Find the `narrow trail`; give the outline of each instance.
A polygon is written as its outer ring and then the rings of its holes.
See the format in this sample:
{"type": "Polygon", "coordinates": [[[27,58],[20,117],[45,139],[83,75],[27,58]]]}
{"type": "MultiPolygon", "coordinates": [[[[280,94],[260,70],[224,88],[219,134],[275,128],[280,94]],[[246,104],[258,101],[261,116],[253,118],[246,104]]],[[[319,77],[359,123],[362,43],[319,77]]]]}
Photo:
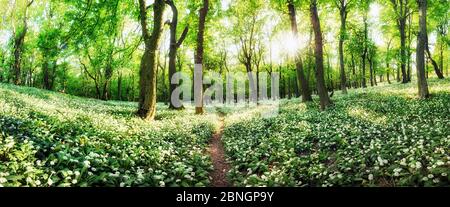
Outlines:
{"type": "Polygon", "coordinates": [[[210,173],[211,181],[211,187],[230,187],[231,185],[227,179],[227,173],[230,169],[230,165],[226,161],[225,157],[225,153],[222,141],[222,138],[224,126],[224,118],[223,114],[219,114],[220,116],[219,128],[217,130],[213,135],[210,141],[208,151],[212,159],[214,170],[210,173]]]}

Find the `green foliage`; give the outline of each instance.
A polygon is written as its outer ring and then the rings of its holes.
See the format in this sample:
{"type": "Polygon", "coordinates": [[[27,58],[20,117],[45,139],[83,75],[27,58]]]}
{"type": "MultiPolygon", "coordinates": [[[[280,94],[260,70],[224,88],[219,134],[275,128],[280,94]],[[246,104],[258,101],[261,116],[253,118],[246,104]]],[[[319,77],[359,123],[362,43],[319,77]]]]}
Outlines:
{"type": "Polygon", "coordinates": [[[301,104],[298,99],[282,103],[279,115],[273,118],[261,118],[260,114],[268,109],[263,108],[247,111],[239,111],[227,117],[223,140],[227,155],[232,164],[229,176],[235,185],[240,186],[446,186],[450,184],[449,165],[450,131],[448,125],[450,121],[449,111],[450,95],[450,81],[435,81],[431,82],[431,90],[436,94],[431,100],[423,101],[414,98],[415,88],[411,85],[398,85],[386,86],[364,91],[360,90],[353,92],[347,96],[339,96],[335,98],[336,107],[323,112],[318,111],[317,103],[301,104]]]}
{"type": "Polygon", "coordinates": [[[216,124],[207,120],[216,120],[215,116],[193,116],[191,111],[175,112],[161,109],[165,106],[159,105],[158,121],[150,123],[134,117],[135,104],[122,102],[103,102],[29,88],[23,88],[1,84],[0,92],[0,186],[192,186],[197,185],[204,186],[209,184],[208,172],[212,167],[210,159],[204,152],[216,124]]]}

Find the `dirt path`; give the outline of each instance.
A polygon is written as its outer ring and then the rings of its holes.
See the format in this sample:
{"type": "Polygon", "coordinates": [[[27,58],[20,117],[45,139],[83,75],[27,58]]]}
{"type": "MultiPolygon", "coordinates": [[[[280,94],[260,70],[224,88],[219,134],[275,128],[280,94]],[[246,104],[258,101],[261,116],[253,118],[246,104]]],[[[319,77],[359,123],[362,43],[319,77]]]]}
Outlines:
{"type": "Polygon", "coordinates": [[[210,174],[211,179],[212,177],[211,184],[212,187],[229,187],[231,186],[226,177],[227,173],[230,169],[230,165],[226,162],[225,157],[225,152],[223,146],[222,140],[221,140],[223,132],[224,124],[224,118],[221,114],[220,118],[220,122],[218,130],[214,133],[210,142],[208,150],[211,156],[213,164],[214,170],[210,174]]]}

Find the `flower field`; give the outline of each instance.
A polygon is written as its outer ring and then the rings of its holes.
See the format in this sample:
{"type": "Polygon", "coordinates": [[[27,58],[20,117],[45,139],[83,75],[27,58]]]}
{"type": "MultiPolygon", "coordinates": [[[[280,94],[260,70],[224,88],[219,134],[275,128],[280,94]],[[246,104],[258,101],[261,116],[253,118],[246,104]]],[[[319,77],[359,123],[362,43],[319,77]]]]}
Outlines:
{"type": "Polygon", "coordinates": [[[205,186],[209,184],[208,172],[213,168],[209,156],[204,152],[208,141],[215,128],[216,115],[196,116],[190,111],[173,112],[165,110],[166,106],[161,105],[157,117],[158,121],[151,123],[143,121],[135,116],[136,104],[123,102],[104,102],[91,99],[84,99],[36,89],[0,84],[0,186],[192,186],[205,186]]]}
{"type": "MultiPolygon", "coordinates": [[[[450,186],[450,81],[430,80],[430,87],[433,97],[428,100],[415,99],[415,84],[404,85],[396,84],[361,90],[353,90],[345,97],[338,92],[333,99],[335,106],[323,112],[318,111],[317,101],[305,104],[296,99],[282,101],[278,115],[270,118],[261,116],[268,111],[267,105],[249,109],[218,108],[221,114],[225,114],[222,140],[231,169],[228,173],[229,182],[237,186],[450,186]]],[[[135,116],[136,104],[125,102],[107,102],[76,97],[37,89],[0,84],[0,186],[39,186],[43,187],[60,186],[210,186],[213,164],[207,150],[209,141],[219,125],[219,116],[210,111],[207,115],[195,116],[192,107],[182,111],[171,111],[163,104],[159,105],[156,121],[148,123],[135,116]]]]}
{"type": "Polygon", "coordinates": [[[334,97],[335,107],[324,112],[318,111],[318,105],[313,103],[305,105],[297,100],[286,101],[282,103],[279,116],[271,118],[260,118],[265,109],[233,112],[227,116],[223,139],[228,158],[233,167],[228,176],[236,186],[438,186],[450,186],[450,81],[433,81],[429,84],[434,97],[429,100],[423,101],[415,99],[416,85],[392,85],[354,91],[345,97],[339,94],[334,97]]]}

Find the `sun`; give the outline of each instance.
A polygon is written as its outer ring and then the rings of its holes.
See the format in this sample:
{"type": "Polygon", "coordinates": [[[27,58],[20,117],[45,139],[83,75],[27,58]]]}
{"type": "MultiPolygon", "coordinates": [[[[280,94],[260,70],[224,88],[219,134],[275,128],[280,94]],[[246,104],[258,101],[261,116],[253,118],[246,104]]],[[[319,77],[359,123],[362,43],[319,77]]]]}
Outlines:
{"type": "Polygon", "coordinates": [[[287,54],[287,55],[292,56],[296,55],[299,51],[300,47],[298,38],[294,37],[296,36],[291,33],[293,32],[289,32],[284,34],[280,37],[282,38],[281,41],[283,48],[286,50],[287,54]]]}
{"type": "Polygon", "coordinates": [[[284,31],[276,35],[272,43],[271,42],[272,52],[272,58],[275,60],[281,60],[286,58],[287,57],[291,58],[295,57],[307,46],[308,38],[307,36],[301,35],[296,37],[291,31],[284,31]]]}

